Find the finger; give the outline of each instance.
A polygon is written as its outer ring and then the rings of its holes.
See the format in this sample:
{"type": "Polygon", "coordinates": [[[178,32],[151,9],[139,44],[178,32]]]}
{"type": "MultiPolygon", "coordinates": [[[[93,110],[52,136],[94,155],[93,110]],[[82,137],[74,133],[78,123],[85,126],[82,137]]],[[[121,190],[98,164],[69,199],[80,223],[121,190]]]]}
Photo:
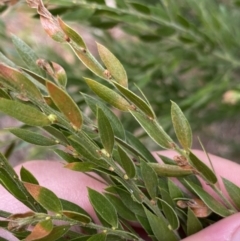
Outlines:
{"type": "Polygon", "coordinates": [[[183,241],[234,241],[239,241],[240,239],[240,213],[238,213],[226,218],[225,218],[218,222],[206,228],[201,231],[182,240],[183,241]]]}

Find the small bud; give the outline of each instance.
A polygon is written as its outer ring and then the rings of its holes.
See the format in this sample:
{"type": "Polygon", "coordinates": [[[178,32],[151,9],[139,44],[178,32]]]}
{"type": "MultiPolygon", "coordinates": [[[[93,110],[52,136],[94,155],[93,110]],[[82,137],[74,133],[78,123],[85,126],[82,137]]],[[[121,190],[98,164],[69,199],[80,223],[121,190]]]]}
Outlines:
{"type": "Polygon", "coordinates": [[[48,216],[48,217],[45,218],[45,220],[50,220],[52,218],[48,216]]]}
{"type": "Polygon", "coordinates": [[[49,121],[53,124],[57,122],[57,116],[53,114],[52,114],[48,115],[48,117],[49,121]]]}
{"type": "Polygon", "coordinates": [[[128,180],[129,178],[127,174],[126,174],[123,176],[125,180],[128,180]]]}
{"type": "Polygon", "coordinates": [[[114,171],[115,169],[113,167],[109,167],[110,172],[111,171],[114,171]]]}
{"type": "Polygon", "coordinates": [[[106,156],[109,157],[110,157],[110,155],[105,149],[101,149],[101,153],[106,156]]]}
{"type": "Polygon", "coordinates": [[[232,90],[228,90],[230,91],[225,92],[222,99],[222,102],[226,104],[234,105],[238,102],[240,101],[240,92],[238,91],[232,90]]]}

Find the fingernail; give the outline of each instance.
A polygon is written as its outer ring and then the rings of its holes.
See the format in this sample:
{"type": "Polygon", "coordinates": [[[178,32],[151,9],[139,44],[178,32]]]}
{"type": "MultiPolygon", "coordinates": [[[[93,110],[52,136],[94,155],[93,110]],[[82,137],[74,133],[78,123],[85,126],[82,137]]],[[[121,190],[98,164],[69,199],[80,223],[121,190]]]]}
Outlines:
{"type": "Polygon", "coordinates": [[[234,232],[230,240],[231,241],[240,241],[240,227],[238,227],[234,232]]]}

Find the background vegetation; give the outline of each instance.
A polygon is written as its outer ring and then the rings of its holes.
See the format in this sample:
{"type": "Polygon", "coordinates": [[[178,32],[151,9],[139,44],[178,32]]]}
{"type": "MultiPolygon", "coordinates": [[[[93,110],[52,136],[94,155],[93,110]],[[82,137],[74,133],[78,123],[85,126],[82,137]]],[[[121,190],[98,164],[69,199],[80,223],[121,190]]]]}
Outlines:
{"type": "MultiPolygon", "coordinates": [[[[199,147],[196,137],[200,136],[208,151],[233,159],[237,161],[240,153],[239,143],[240,139],[239,116],[239,82],[238,78],[240,62],[240,32],[239,28],[240,12],[240,1],[202,0],[181,0],[177,1],[169,0],[141,0],[135,1],[117,0],[113,1],[93,0],[84,1],[80,0],[49,0],[44,2],[54,15],[59,15],[78,30],[85,39],[92,51],[96,49],[94,39],[108,47],[119,59],[123,64],[128,74],[130,89],[136,90],[135,84],[143,90],[153,107],[155,112],[166,130],[172,131],[169,112],[170,106],[170,99],[178,103],[190,122],[195,134],[195,146],[199,147]]],[[[24,67],[24,63],[12,46],[12,33],[16,34],[31,46],[40,58],[47,58],[62,65],[68,74],[68,88],[75,100],[84,108],[84,102],[78,93],[89,91],[86,85],[79,81],[80,76],[91,76],[90,72],[84,68],[72,54],[68,48],[60,45],[54,45],[52,40],[43,36],[36,12],[26,7],[25,1],[2,1],[1,10],[0,32],[1,42],[0,48],[2,53],[19,65],[24,67]]],[[[153,150],[157,148],[145,138],[145,134],[138,130],[138,125],[125,115],[123,121],[127,130],[133,130],[153,150]]],[[[28,158],[40,158],[49,154],[41,149],[35,148],[28,151],[28,158]]],[[[2,145],[11,150],[13,138],[11,135],[9,142],[4,141],[2,145]]],[[[18,141],[15,148],[22,148],[24,144],[18,141]]],[[[6,126],[9,120],[4,119],[2,125],[6,126]]],[[[121,119],[121,113],[118,114],[121,119]]]]}

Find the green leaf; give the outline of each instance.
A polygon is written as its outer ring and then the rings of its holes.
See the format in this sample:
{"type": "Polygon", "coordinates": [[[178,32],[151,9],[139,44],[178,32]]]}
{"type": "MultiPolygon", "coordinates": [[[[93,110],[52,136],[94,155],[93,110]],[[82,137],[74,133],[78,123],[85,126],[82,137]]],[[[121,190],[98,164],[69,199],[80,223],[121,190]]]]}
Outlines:
{"type": "Polygon", "coordinates": [[[92,171],[92,169],[96,168],[96,165],[92,164],[94,163],[82,162],[72,162],[70,163],[65,165],[64,167],[71,170],[81,172],[88,172],[92,171]]]}
{"type": "Polygon", "coordinates": [[[129,1],[129,3],[137,12],[148,15],[150,14],[150,10],[149,9],[146,5],[138,3],[139,2],[129,1]]]}
{"type": "Polygon", "coordinates": [[[118,226],[118,222],[117,213],[115,208],[109,200],[102,194],[90,188],[88,188],[88,193],[90,201],[96,212],[108,223],[113,227],[117,228],[118,226]]]}
{"type": "Polygon", "coordinates": [[[65,116],[69,121],[74,129],[74,130],[78,130],[81,129],[83,120],[82,119],[82,115],[77,105],[67,93],[57,86],[51,82],[46,82],[46,86],[52,99],[54,103],[65,116]]]}
{"type": "Polygon", "coordinates": [[[100,57],[109,72],[106,76],[107,79],[111,79],[111,76],[115,79],[118,84],[127,88],[128,86],[128,81],[126,72],[124,68],[120,62],[107,48],[102,45],[98,43],[97,42],[97,46],[100,57]],[[109,74],[109,78],[108,76],[109,74]]]}
{"type": "Polygon", "coordinates": [[[165,220],[161,217],[158,217],[149,211],[150,210],[145,209],[145,212],[146,214],[152,230],[154,234],[154,235],[158,241],[178,241],[178,239],[172,230],[170,230],[168,225],[165,220]]]}
{"type": "MultiPolygon", "coordinates": [[[[127,142],[133,147],[140,153],[141,153],[142,158],[146,160],[148,162],[156,162],[156,160],[151,153],[146,147],[146,146],[141,143],[139,139],[129,132],[127,130],[126,134],[127,138],[127,142]]],[[[139,156],[139,154],[135,154],[138,156],[139,156]]]]}
{"type": "Polygon", "coordinates": [[[41,186],[29,183],[24,183],[24,185],[33,198],[46,209],[46,210],[51,211],[58,213],[62,211],[62,206],[60,201],[56,195],[53,192],[46,188],[41,186]]]}
{"type": "Polygon", "coordinates": [[[12,195],[21,200],[26,201],[27,199],[26,193],[23,193],[21,189],[18,184],[16,179],[18,179],[17,175],[15,172],[13,176],[8,172],[4,169],[0,168],[0,182],[3,186],[3,187],[9,191],[12,195]]]}
{"type": "Polygon", "coordinates": [[[88,50],[86,45],[81,36],[77,33],[59,18],[58,19],[59,25],[66,35],[66,40],[69,44],[75,53],[85,66],[98,76],[102,78],[105,78],[104,73],[104,69],[101,65],[88,50]]]}
{"type": "Polygon", "coordinates": [[[76,212],[72,211],[64,211],[66,210],[62,211],[62,214],[71,219],[76,220],[83,223],[89,223],[91,220],[92,219],[87,216],[81,213],[76,212]]]}
{"type": "Polygon", "coordinates": [[[54,152],[60,157],[64,160],[69,163],[76,162],[80,161],[79,160],[79,159],[74,157],[70,154],[64,151],[59,149],[55,149],[54,152]]]}
{"type": "Polygon", "coordinates": [[[144,115],[141,113],[134,111],[130,111],[131,113],[134,117],[139,123],[142,127],[153,140],[162,147],[167,149],[171,148],[171,144],[174,143],[172,140],[158,123],[154,120],[148,118],[144,115]]]}
{"type": "Polygon", "coordinates": [[[193,174],[193,171],[190,169],[184,169],[178,166],[174,165],[165,164],[155,163],[149,163],[149,164],[154,170],[157,174],[158,176],[175,177],[179,177],[188,175],[193,174]]]}
{"type": "Polygon", "coordinates": [[[133,108],[132,107],[129,102],[120,95],[111,89],[93,80],[88,78],[84,78],[86,82],[93,92],[96,94],[102,99],[116,108],[123,111],[128,111],[133,108]]]}
{"type": "Polygon", "coordinates": [[[68,232],[69,228],[69,226],[62,225],[64,226],[57,226],[53,227],[52,231],[48,235],[43,238],[36,240],[39,241],[50,241],[57,240],[61,241],[58,239],[62,237],[68,232]]]}
{"type": "Polygon", "coordinates": [[[185,116],[179,107],[176,103],[172,101],[171,111],[171,115],[174,128],[175,132],[180,143],[185,150],[187,150],[191,148],[192,142],[192,133],[191,128],[185,116]]]}
{"type": "Polygon", "coordinates": [[[121,93],[130,101],[137,107],[142,111],[150,118],[154,119],[155,117],[155,115],[153,111],[149,105],[143,100],[138,96],[128,89],[122,86],[115,82],[113,82],[114,84],[121,93]]]}
{"type": "Polygon", "coordinates": [[[136,170],[135,165],[132,160],[123,149],[119,146],[118,147],[118,151],[121,161],[121,165],[124,170],[129,178],[134,178],[136,174],[136,170]]]}
{"type": "Polygon", "coordinates": [[[223,182],[227,192],[228,192],[228,194],[232,200],[235,206],[239,209],[240,209],[240,189],[237,185],[230,181],[224,178],[222,178],[223,182]]]}
{"type": "Polygon", "coordinates": [[[31,233],[31,234],[26,237],[25,241],[31,241],[38,240],[45,237],[46,236],[50,234],[53,229],[53,224],[51,219],[47,220],[45,220],[38,223],[33,229],[31,233]]]}
{"type": "Polygon", "coordinates": [[[148,192],[148,193],[152,199],[155,199],[157,196],[158,184],[158,180],[156,172],[152,169],[152,167],[145,162],[146,161],[141,160],[141,165],[140,163],[142,178],[143,180],[146,188],[148,192]]]}
{"type": "Polygon", "coordinates": [[[20,176],[22,181],[25,182],[26,182],[38,185],[39,184],[37,180],[33,175],[32,173],[22,166],[20,170],[20,176]]]}
{"type": "Polygon", "coordinates": [[[187,218],[187,236],[189,236],[202,230],[203,228],[201,223],[197,217],[196,217],[194,213],[191,209],[191,208],[188,207],[187,218]]]}
{"type": "Polygon", "coordinates": [[[214,184],[217,182],[217,178],[213,171],[204,163],[200,160],[199,160],[197,156],[196,156],[191,152],[190,151],[189,158],[191,163],[196,169],[209,183],[214,184]]]}
{"type": "Polygon", "coordinates": [[[135,201],[134,197],[127,192],[118,188],[117,191],[118,195],[119,195],[121,200],[125,206],[127,210],[129,210],[135,214],[141,216],[145,217],[145,213],[142,205],[139,203],[135,201]]]}
{"type": "Polygon", "coordinates": [[[125,129],[124,129],[122,124],[118,117],[104,104],[101,101],[90,96],[82,93],[83,96],[87,104],[91,109],[94,114],[97,115],[97,107],[100,107],[103,111],[107,117],[110,122],[114,132],[115,136],[116,136],[124,140],[125,140],[125,129]]]}
{"type": "Polygon", "coordinates": [[[106,196],[114,206],[116,208],[118,215],[126,220],[131,221],[135,221],[137,220],[134,214],[131,210],[127,209],[125,205],[123,203],[120,198],[116,197],[115,195],[109,194],[108,193],[104,195],[106,195],[106,196]]]}
{"type": "Polygon", "coordinates": [[[136,217],[141,226],[142,226],[147,233],[153,235],[153,233],[150,225],[148,220],[146,216],[144,217],[136,215],[136,217]]]}
{"type": "Polygon", "coordinates": [[[100,234],[96,234],[92,236],[88,239],[86,240],[89,241],[105,241],[106,239],[106,234],[104,233],[98,233],[100,234]]]}
{"type": "Polygon", "coordinates": [[[68,144],[69,144],[67,139],[63,133],[59,130],[55,128],[52,126],[46,126],[44,127],[43,128],[43,129],[53,136],[58,140],[63,143],[68,144]]]}
{"type": "Polygon", "coordinates": [[[56,140],[49,138],[35,132],[24,129],[18,128],[9,128],[6,130],[8,130],[13,134],[19,138],[27,142],[35,145],[44,146],[52,146],[58,144],[56,141],[56,140]]]}
{"type": "Polygon", "coordinates": [[[168,183],[169,193],[172,199],[179,198],[183,198],[184,196],[182,190],[170,179],[168,179],[168,183]]]}
{"type": "Polygon", "coordinates": [[[69,26],[60,18],[58,18],[58,21],[61,28],[67,36],[68,37],[75,43],[80,47],[86,49],[87,47],[84,41],[80,35],[74,30],[69,26]]]}
{"type": "Polygon", "coordinates": [[[178,229],[180,224],[177,214],[171,205],[170,205],[165,201],[164,200],[159,198],[159,199],[161,203],[162,208],[165,216],[171,226],[171,229],[174,230],[178,229]]]}
{"type": "Polygon", "coordinates": [[[16,36],[14,35],[12,35],[12,40],[15,47],[18,52],[19,56],[23,59],[26,64],[27,67],[34,72],[40,75],[41,75],[41,72],[39,68],[36,63],[36,62],[38,59],[38,57],[34,52],[26,43],[16,36]]]}
{"type": "Polygon", "coordinates": [[[4,99],[0,98],[0,111],[1,111],[8,115],[13,117],[26,124],[33,126],[46,126],[51,124],[51,123],[47,116],[41,112],[37,109],[33,107],[16,101],[4,99]]]}
{"type": "Polygon", "coordinates": [[[85,214],[83,215],[90,217],[88,218],[92,219],[90,215],[82,208],[76,204],[64,199],[60,199],[62,206],[63,210],[76,212],[78,213],[85,214]]]}
{"type": "Polygon", "coordinates": [[[101,141],[106,152],[111,156],[112,154],[113,149],[114,145],[114,135],[112,127],[107,117],[103,111],[102,109],[98,108],[97,112],[98,128],[100,136],[101,141]]]}
{"type": "Polygon", "coordinates": [[[76,141],[72,136],[71,138],[70,136],[69,141],[71,145],[80,155],[80,157],[84,157],[85,159],[93,162],[97,164],[96,165],[98,164],[97,161],[100,157],[98,153],[97,152],[98,149],[97,148],[94,150],[93,151],[89,148],[88,147],[87,143],[82,144],[78,141],[76,141]]]}
{"type": "Polygon", "coordinates": [[[186,181],[189,186],[202,200],[209,208],[210,209],[214,212],[222,217],[226,217],[232,214],[224,205],[219,202],[214,199],[216,198],[213,197],[208,193],[202,189],[202,188],[195,184],[189,181],[186,181]]]}
{"type": "Polygon", "coordinates": [[[22,97],[26,97],[42,102],[44,101],[42,96],[39,90],[38,89],[27,77],[17,70],[4,64],[0,63],[0,82],[4,87],[9,89],[12,91],[16,92],[22,96],[22,97]]]}

